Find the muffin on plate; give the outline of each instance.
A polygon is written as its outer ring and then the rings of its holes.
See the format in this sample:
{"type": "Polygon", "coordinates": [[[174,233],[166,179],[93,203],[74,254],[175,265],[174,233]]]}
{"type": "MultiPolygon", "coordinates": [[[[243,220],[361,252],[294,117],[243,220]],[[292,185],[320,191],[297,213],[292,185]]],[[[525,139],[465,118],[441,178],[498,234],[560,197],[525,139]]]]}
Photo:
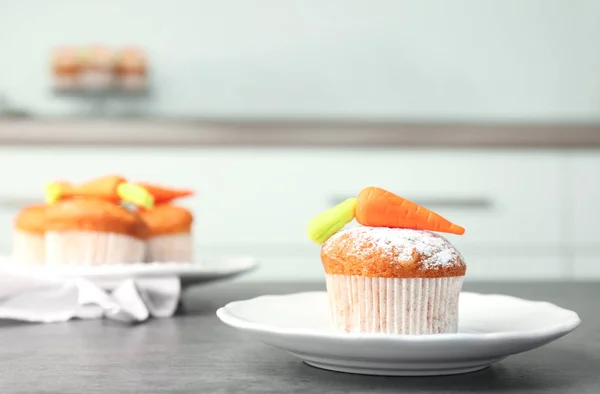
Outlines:
{"type": "Polygon", "coordinates": [[[147,242],[146,261],[151,262],[191,262],[193,258],[193,242],[191,233],[193,220],[193,216],[189,210],[180,206],[169,204],[155,205],[154,209],[141,211],[140,215],[148,227],[149,231],[149,236],[147,242]]]}
{"type": "Polygon", "coordinates": [[[368,227],[361,226],[343,230],[332,236],[322,247],[321,256],[325,272],[334,328],[345,331],[376,332],[402,334],[428,334],[456,332],[458,325],[458,299],[466,269],[466,265],[457,250],[444,237],[428,231],[396,228],[368,227]]]}
{"type": "Polygon", "coordinates": [[[19,212],[15,218],[14,223],[12,255],[13,260],[20,263],[43,264],[45,260],[45,218],[47,206],[43,204],[36,204],[24,208],[19,212]]]}
{"type": "Polygon", "coordinates": [[[145,241],[148,235],[148,228],[138,214],[112,202],[100,199],[86,198],[73,198],[56,202],[46,209],[46,235],[45,239],[46,255],[46,264],[51,265],[97,265],[142,262],[145,254],[145,241]]]}
{"type": "Polygon", "coordinates": [[[431,231],[463,234],[465,229],[424,208],[380,188],[369,187],[360,192],[358,199],[350,199],[314,218],[309,224],[308,232],[311,239],[322,245],[321,257],[325,272],[332,324],[335,329],[348,332],[406,334],[415,335],[457,332],[458,326],[458,301],[466,269],[465,263],[459,252],[442,236],[431,231]],[[356,217],[361,226],[341,229],[356,217]]]}

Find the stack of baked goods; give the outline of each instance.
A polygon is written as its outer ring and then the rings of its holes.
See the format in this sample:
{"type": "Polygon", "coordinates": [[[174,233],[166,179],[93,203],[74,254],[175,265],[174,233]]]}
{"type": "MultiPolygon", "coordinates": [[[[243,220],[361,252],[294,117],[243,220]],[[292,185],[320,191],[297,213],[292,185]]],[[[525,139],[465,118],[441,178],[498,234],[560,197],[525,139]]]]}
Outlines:
{"type": "Polygon", "coordinates": [[[311,240],[321,245],[321,257],[325,272],[333,328],[347,332],[405,334],[429,334],[458,332],[458,301],[466,268],[462,255],[438,232],[462,235],[465,230],[433,212],[392,193],[376,187],[367,187],[360,192],[358,198],[351,198],[313,218],[308,224],[308,234],[311,240]],[[343,228],[355,218],[361,226],[343,228]]]}
{"type": "Polygon", "coordinates": [[[54,182],[46,186],[46,203],[23,208],[15,218],[12,259],[17,262],[54,266],[59,265],[96,265],[150,262],[179,262],[184,263],[192,261],[192,228],[193,216],[188,209],[172,204],[176,199],[193,195],[191,190],[175,189],[143,182],[129,182],[122,176],[109,175],[80,184],[64,182],[54,182]]]}

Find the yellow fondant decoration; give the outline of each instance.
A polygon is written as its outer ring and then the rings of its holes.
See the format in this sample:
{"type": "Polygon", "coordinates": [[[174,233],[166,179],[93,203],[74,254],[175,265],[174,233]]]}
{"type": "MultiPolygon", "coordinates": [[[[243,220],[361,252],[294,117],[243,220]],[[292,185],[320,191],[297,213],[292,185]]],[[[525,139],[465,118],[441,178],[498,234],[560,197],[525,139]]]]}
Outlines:
{"type": "Polygon", "coordinates": [[[127,183],[120,183],[117,188],[117,194],[123,201],[132,203],[132,204],[148,209],[152,208],[154,205],[154,198],[147,190],[142,187],[133,184],[127,183]]]}
{"type": "Polygon", "coordinates": [[[308,237],[314,242],[318,244],[322,244],[334,234],[343,228],[347,224],[353,220],[355,216],[355,210],[357,202],[357,198],[349,198],[336,206],[312,218],[308,223],[307,230],[308,237]]]}
{"type": "Polygon", "coordinates": [[[44,189],[45,200],[47,204],[52,204],[59,200],[61,198],[62,194],[62,187],[60,183],[54,182],[49,182],[45,184],[44,189]]]}

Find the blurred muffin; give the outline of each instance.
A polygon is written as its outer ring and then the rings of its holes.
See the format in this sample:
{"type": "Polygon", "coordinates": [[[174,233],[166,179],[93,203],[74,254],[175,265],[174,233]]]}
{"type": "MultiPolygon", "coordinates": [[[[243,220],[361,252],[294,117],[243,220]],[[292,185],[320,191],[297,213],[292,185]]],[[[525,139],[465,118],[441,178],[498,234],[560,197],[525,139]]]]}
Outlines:
{"type": "Polygon", "coordinates": [[[115,55],[113,51],[105,45],[98,44],[94,44],[82,49],[80,55],[82,66],[82,70],[79,81],[83,87],[90,89],[104,89],[112,87],[114,82],[115,64],[115,55]]]}
{"type": "Polygon", "coordinates": [[[78,55],[76,48],[72,47],[68,47],[60,47],[55,49],[52,54],[52,70],[55,88],[62,90],[68,90],[76,88],[78,77],[81,71],[81,60],[78,55]]]}
{"type": "Polygon", "coordinates": [[[118,76],[119,85],[122,89],[129,90],[141,90],[146,87],[147,69],[147,61],[145,53],[141,49],[133,47],[127,47],[122,49],[117,53],[116,62],[116,68],[118,76]]]}
{"type": "Polygon", "coordinates": [[[191,262],[193,257],[193,243],[191,233],[191,229],[193,221],[193,216],[190,211],[182,207],[169,204],[156,205],[152,210],[141,211],[140,215],[148,227],[150,236],[147,241],[147,248],[146,261],[151,262],[191,262]]]}
{"type": "Polygon", "coordinates": [[[47,206],[42,204],[25,207],[15,216],[14,225],[12,257],[15,262],[35,264],[43,264],[45,260],[45,218],[47,206]]]}
{"type": "Polygon", "coordinates": [[[129,211],[121,206],[105,200],[93,199],[74,198],[58,202],[48,207],[46,211],[46,264],[51,265],[97,265],[142,262],[145,252],[145,241],[148,235],[148,228],[137,213],[129,211]]]}
{"type": "Polygon", "coordinates": [[[371,227],[361,226],[345,229],[335,234],[323,244],[321,252],[334,327],[339,330],[349,332],[372,332],[415,335],[458,332],[458,299],[466,269],[462,256],[444,237],[428,231],[399,228],[371,227]]]}

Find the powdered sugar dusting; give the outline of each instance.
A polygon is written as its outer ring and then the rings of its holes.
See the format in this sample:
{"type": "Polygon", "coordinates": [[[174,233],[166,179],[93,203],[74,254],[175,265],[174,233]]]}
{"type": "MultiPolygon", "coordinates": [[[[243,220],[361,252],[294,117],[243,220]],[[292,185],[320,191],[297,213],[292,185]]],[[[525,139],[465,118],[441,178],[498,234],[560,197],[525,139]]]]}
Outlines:
{"type": "Polygon", "coordinates": [[[375,250],[383,256],[398,264],[413,261],[415,253],[420,256],[421,268],[426,270],[431,269],[449,268],[459,264],[464,264],[461,254],[443,237],[430,231],[394,228],[360,226],[345,229],[333,235],[323,246],[324,253],[328,253],[333,246],[341,244],[347,250],[359,258],[366,257],[375,250]],[[360,248],[359,245],[363,245],[371,243],[374,248],[360,248]]]}

